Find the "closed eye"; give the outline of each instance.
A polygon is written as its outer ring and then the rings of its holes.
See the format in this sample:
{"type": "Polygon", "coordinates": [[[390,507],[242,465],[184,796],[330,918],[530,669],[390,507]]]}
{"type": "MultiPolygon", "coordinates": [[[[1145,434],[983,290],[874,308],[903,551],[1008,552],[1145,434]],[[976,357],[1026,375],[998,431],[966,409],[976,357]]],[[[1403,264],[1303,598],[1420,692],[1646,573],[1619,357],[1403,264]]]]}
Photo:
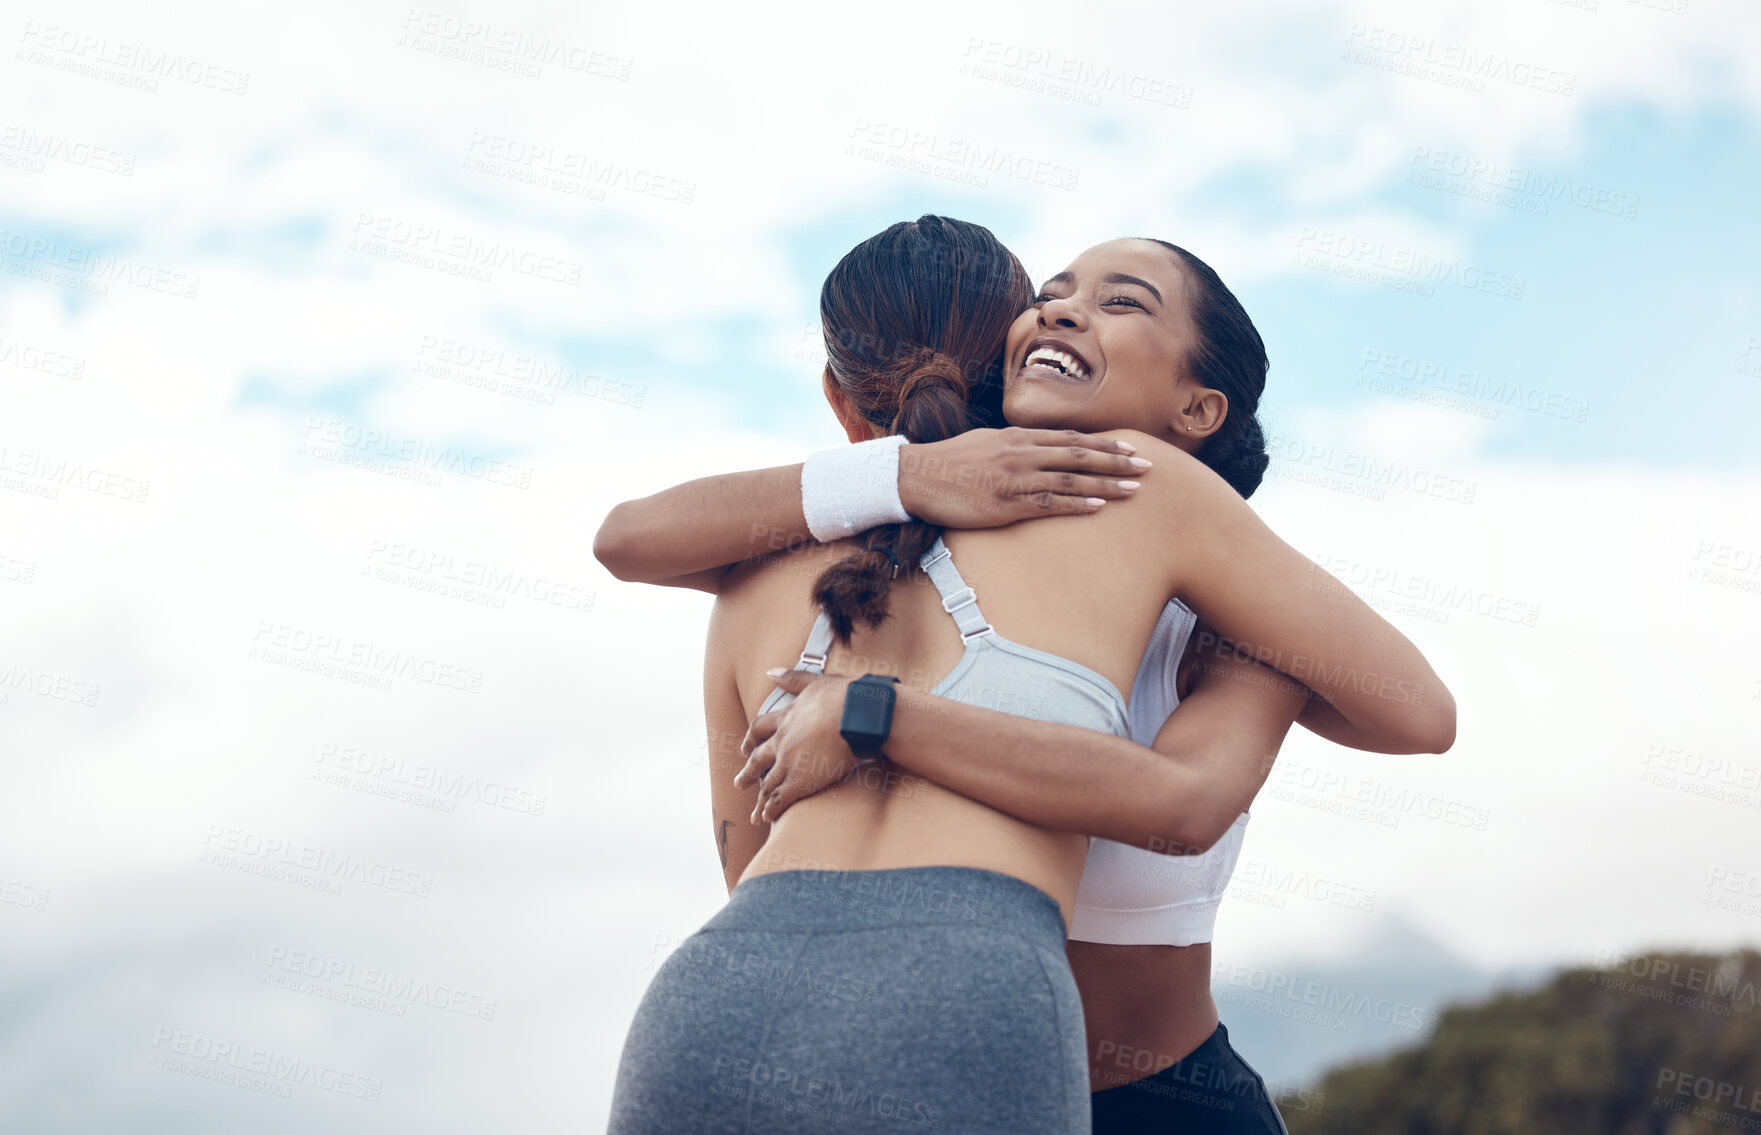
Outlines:
{"type": "Polygon", "coordinates": [[[1103,306],[1110,304],[1123,304],[1147,310],[1144,304],[1130,297],[1121,295],[1113,297],[1107,300],[1103,306]]]}

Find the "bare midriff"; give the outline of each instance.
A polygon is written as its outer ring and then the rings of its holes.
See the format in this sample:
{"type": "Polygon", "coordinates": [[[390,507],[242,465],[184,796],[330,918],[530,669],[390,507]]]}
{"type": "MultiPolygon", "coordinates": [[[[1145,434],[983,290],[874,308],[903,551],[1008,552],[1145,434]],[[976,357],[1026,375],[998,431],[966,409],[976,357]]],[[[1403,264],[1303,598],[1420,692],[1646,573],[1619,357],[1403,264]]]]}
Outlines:
{"type": "Polygon", "coordinates": [[[1185,946],[1151,945],[1117,945],[1070,941],[1066,951],[1081,994],[1089,1049],[1091,1091],[1101,1091],[1148,1077],[1178,1062],[1200,1046],[1216,1029],[1219,1017],[1210,989],[1211,951],[1209,942],[1185,946]]]}

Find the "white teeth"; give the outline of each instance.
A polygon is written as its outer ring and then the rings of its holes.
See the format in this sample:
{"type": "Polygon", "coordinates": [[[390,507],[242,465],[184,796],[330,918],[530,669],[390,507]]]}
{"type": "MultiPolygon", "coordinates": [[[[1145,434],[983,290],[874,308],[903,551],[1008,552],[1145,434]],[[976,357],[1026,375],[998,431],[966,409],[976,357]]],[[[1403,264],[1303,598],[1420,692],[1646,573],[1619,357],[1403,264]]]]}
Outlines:
{"type": "Polygon", "coordinates": [[[1030,352],[1024,365],[1049,364],[1069,375],[1078,378],[1086,378],[1088,374],[1086,367],[1074,356],[1067,352],[1048,347],[1039,347],[1030,352]]]}

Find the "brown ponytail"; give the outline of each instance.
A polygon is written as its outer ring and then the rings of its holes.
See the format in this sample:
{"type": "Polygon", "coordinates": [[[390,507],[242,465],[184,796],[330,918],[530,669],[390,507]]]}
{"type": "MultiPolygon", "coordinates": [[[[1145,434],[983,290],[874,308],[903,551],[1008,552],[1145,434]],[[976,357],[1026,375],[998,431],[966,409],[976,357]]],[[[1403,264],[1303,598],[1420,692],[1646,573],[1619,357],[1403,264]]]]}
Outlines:
{"type": "MultiPolygon", "coordinates": [[[[987,229],[967,222],[931,215],[895,225],[851,251],[829,275],[820,295],[830,378],[868,421],[912,442],[933,442],[957,435],[972,426],[975,389],[992,397],[1001,387],[1001,355],[1008,327],[1031,302],[1031,289],[1020,263],[987,229]]],[[[879,627],[889,616],[891,583],[920,572],[919,561],[940,534],[941,528],[916,520],[871,530],[861,537],[864,549],[823,570],[812,595],[828,615],[839,641],[847,641],[857,622],[879,627]]]]}

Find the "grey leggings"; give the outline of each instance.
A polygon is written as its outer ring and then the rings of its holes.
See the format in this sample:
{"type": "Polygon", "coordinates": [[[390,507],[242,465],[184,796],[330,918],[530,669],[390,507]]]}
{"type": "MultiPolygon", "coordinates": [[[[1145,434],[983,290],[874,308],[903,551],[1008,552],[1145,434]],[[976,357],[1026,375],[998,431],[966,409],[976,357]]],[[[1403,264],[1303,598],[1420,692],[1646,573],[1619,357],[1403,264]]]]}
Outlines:
{"type": "Polygon", "coordinates": [[[1043,891],[1010,876],[974,868],[928,867],[873,871],[791,871],[760,876],[738,885],[726,906],[664,962],[638,1007],[618,1068],[610,1128],[611,1135],[903,1131],[1089,1133],[1090,1119],[1084,1028],[1078,992],[1065,957],[1065,928],[1056,902],[1043,891]]]}

